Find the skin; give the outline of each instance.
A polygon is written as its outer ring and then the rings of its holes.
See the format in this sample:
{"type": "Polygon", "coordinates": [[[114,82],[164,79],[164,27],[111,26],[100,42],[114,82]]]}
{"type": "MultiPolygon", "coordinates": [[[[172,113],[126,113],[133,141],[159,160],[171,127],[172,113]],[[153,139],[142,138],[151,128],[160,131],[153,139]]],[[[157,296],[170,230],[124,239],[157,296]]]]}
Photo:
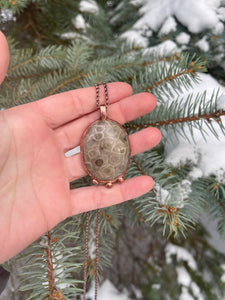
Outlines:
{"type": "MultiPolygon", "coordinates": [[[[85,128],[92,122],[99,118],[99,112],[96,108],[96,94],[94,87],[74,90],[49,97],[27,104],[0,111],[0,227],[1,244],[0,251],[0,264],[18,253],[35,240],[67,217],[95,209],[117,204],[139,196],[151,190],[154,184],[151,177],[141,176],[127,180],[122,184],[116,184],[110,189],[100,186],[87,187],[70,190],[69,183],[73,180],[86,175],[81,163],[80,153],[68,158],[64,156],[66,151],[79,145],[81,136],[85,128]]],[[[117,82],[108,84],[110,105],[107,116],[122,124],[152,111],[156,105],[156,100],[154,96],[148,93],[143,93],[132,95],[132,87],[125,83],[117,82]]],[[[158,144],[161,138],[160,130],[154,128],[147,128],[130,136],[130,140],[132,155],[142,152],[158,144]]],[[[0,31],[0,81],[4,80],[9,61],[8,45],[4,36],[0,31]]]]}

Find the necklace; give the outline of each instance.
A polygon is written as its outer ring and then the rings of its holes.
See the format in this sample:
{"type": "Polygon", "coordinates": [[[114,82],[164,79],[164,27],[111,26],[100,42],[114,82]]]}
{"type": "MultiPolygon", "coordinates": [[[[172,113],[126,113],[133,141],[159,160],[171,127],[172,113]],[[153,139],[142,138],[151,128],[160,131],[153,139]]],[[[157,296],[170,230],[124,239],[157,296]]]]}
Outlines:
{"type": "Polygon", "coordinates": [[[94,184],[104,183],[109,189],[115,181],[121,183],[124,181],[123,177],[128,167],[130,158],[130,148],[128,136],[123,127],[117,122],[108,118],[107,117],[107,110],[109,106],[108,88],[106,82],[101,83],[104,87],[105,101],[105,105],[100,105],[99,84],[95,84],[97,108],[100,109],[100,120],[97,120],[87,127],[82,136],[81,141],[81,151],[82,163],[86,171],[90,176],[94,184]]]}
{"type": "MultiPolygon", "coordinates": [[[[123,127],[117,122],[108,118],[107,115],[107,111],[109,104],[108,88],[106,82],[102,82],[102,84],[104,91],[105,104],[100,104],[100,88],[101,84],[95,84],[96,94],[96,101],[97,107],[100,111],[100,118],[87,127],[82,136],[81,141],[81,154],[83,167],[92,179],[93,184],[105,184],[106,188],[111,188],[114,182],[122,183],[129,164],[130,156],[130,146],[128,136],[123,127]]],[[[87,268],[88,246],[89,218],[89,211],[86,214],[85,239],[84,262],[84,271],[83,300],[86,300],[87,268]]],[[[96,219],[96,236],[95,267],[95,300],[97,300],[98,284],[98,267],[99,259],[98,255],[99,245],[99,222],[100,210],[97,208],[96,219]]]]}

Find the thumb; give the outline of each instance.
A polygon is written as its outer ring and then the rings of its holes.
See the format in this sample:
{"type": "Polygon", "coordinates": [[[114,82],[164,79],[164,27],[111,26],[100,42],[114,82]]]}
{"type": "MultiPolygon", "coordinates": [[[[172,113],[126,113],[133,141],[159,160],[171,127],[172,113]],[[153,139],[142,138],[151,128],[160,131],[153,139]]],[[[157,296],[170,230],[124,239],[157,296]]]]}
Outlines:
{"type": "Polygon", "coordinates": [[[8,44],[6,38],[2,32],[0,30],[0,85],[4,79],[5,75],[6,75],[9,63],[9,53],[8,44]]]}

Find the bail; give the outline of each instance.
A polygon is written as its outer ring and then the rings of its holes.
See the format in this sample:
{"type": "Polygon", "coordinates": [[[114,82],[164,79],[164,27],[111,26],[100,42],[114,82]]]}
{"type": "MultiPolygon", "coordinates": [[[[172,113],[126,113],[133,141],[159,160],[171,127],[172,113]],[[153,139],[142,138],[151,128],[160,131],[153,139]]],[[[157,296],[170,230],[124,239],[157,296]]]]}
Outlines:
{"type": "Polygon", "coordinates": [[[100,105],[100,116],[101,120],[106,120],[107,116],[107,111],[106,113],[107,110],[106,105],[100,105]]]}

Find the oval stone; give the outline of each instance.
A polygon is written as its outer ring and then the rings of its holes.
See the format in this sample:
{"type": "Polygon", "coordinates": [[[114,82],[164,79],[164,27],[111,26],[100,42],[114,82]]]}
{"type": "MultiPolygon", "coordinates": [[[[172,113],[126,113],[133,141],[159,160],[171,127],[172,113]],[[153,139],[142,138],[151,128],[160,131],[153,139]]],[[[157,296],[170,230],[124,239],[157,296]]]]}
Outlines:
{"type": "Polygon", "coordinates": [[[101,182],[114,181],[125,173],[127,169],[129,164],[130,154],[130,149],[129,140],[126,132],[122,126],[118,123],[109,119],[104,120],[97,120],[87,128],[83,134],[82,138],[81,149],[82,159],[85,167],[89,175],[94,178],[101,182]]]}

